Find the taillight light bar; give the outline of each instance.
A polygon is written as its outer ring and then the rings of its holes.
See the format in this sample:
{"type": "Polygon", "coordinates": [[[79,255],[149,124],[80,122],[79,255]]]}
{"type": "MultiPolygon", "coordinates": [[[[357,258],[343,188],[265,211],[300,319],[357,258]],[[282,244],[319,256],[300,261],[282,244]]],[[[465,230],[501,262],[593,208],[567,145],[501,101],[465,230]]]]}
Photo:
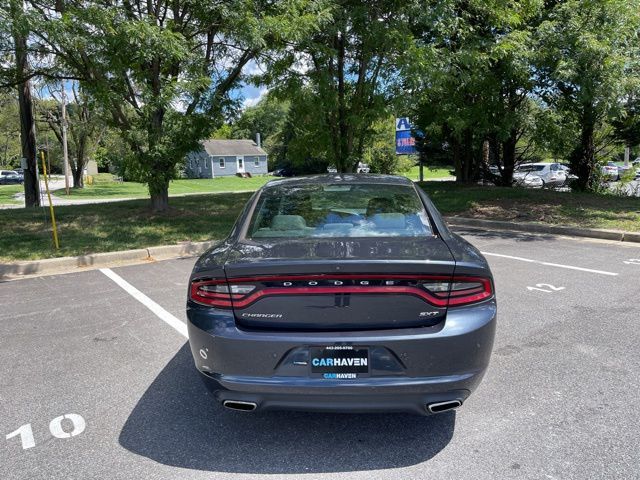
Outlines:
{"type": "Polygon", "coordinates": [[[427,275],[423,276],[411,275],[321,275],[265,276],[234,278],[227,281],[218,279],[204,279],[192,281],[190,289],[190,299],[197,303],[220,308],[245,308],[264,297],[280,295],[375,294],[403,294],[416,296],[437,307],[462,306],[483,301],[493,296],[493,286],[491,280],[485,277],[465,276],[449,276],[427,275]],[[266,286],[255,285],[262,283],[270,284],[266,286]]]}
{"type": "Polygon", "coordinates": [[[488,278],[482,277],[460,276],[455,276],[452,280],[448,301],[449,307],[466,305],[482,301],[492,297],[494,295],[492,281],[488,278]]]}
{"type": "Polygon", "coordinates": [[[201,280],[192,281],[190,288],[190,299],[197,303],[217,307],[228,308],[232,307],[231,301],[232,297],[227,284],[226,280],[205,279],[201,280]]]}

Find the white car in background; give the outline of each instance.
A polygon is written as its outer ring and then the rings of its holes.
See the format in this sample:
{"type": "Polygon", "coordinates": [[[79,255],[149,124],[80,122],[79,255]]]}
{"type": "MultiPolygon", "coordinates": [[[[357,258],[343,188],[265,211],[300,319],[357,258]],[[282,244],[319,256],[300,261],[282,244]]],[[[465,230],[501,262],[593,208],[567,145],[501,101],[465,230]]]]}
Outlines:
{"type": "Polygon", "coordinates": [[[557,163],[531,163],[518,165],[515,170],[513,177],[515,184],[530,187],[555,187],[563,185],[567,179],[567,172],[563,169],[561,164],[557,163]]]}
{"type": "Polygon", "coordinates": [[[614,162],[610,161],[601,167],[602,169],[602,174],[604,178],[608,180],[615,181],[619,180],[620,175],[619,174],[619,170],[617,165],[614,162]]]}
{"type": "MultiPolygon", "coordinates": [[[[356,173],[370,173],[370,169],[369,165],[365,163],[359,162],[356,171],[356,173]]],[[[327,173],[334,174],[338,172],[336,167],[333,165],[329,165],[327,168],[327,173]]]]}
{"type": "Polygon", "coordinates": [[[359,162],[357,169],[357,173],[370,173],[370,168],[368,164],[361,162],[359,162]]]}
{"type": "Polygon", "coordinates": [[[545,185],[541,178],[536,175],[532,174],[520,173],[514,172],[513,179],[513,184],[517,186],[532,188],[541,188],[545,185]]]}
{"type": "Polygon", "coordinates": [[[579,178],[575,175],[571,173],[570,168],[568,165],[564,164],[559,164],[561,169],[565,172],[566,177],[565,181],[565,185],[569,184],[573,181],[578,179],[579,178]]]}

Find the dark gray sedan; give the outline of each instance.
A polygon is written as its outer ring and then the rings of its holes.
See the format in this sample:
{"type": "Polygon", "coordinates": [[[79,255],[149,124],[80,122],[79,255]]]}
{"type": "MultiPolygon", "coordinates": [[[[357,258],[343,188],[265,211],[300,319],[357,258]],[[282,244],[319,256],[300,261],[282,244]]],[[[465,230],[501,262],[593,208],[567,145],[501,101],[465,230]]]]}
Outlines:
{"type": "Polygon", "coordinates": [[[10,170],[0,170],[0,185],[15,184],[20,184],[24,182],[24,176],[16,171],[10,170]]]}
{"type": "Polygon", "coordinates": [[[196,367],[217,400],[229,409],[249,411],[279,409],[354,412],[392,412],[435,413],[459,407],[480,382],[489,363],[496,323],[496,302],[492,274],[481,252],[457,235],[450,232],[428,196],[405,177],[366,175],[326,175],[269,182],[250,199],[228,238],[202,255],[192,271],[187,306],[189,340],[196,367]]]}

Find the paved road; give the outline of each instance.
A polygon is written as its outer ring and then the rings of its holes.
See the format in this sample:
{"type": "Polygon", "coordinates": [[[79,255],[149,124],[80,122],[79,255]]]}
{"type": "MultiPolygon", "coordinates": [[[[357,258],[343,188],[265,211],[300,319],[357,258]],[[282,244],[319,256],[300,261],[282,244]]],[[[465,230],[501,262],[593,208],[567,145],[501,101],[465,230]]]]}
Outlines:
{"type": "Polygon", "coordinates": [[[193,258],[118,268],[110,270],[145,295],[154,312],[99,270],[0,283],[0,431],[10,438],[0,437],[0,479],[198,479],[273,478],[372,479],[613,478],[640,478],[640,408],[637,399],[640,383],[640,317],[639,313],[640,263],[639,246],[508,233],[485,233],[469,230],[462,233],[487,254],[496,277],[500,319],[492,363],[482,385],[458,412],[423,418],[403,415],[343,415],[288,413],[246,414],[226,411],[212,401],[197,377],[183,335],[165,321],[183,322],[188,275],[193,258]]]}

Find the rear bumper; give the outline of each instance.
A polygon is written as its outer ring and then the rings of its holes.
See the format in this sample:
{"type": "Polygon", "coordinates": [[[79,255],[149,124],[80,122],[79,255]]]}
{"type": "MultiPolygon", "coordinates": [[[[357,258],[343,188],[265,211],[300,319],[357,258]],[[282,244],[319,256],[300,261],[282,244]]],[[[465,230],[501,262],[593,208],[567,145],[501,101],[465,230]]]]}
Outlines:
{"type": "MultiPolygon", "coordinates": [[[[202,378],[205,384],[219,402],[223,403],[227,400],[256,403],[256,410],[290,410],[332,412],[377,413],[402,412],[423,415],[428,414],[427,405],[446,401],[457,400],[463,403],[470,394],[470,390],[465,389],[451,390],[451,379],[429,379],[425,381],[419,379],[408,385],[401,381],[384,382],[384,386],[368,381],[357,386],[340,384],[324,385],[296,382],[273,385],[261,379],[221,379],[202,373],[202,378]]],[[[456,379],[463,382],[471,378],[456,379]]]]}
{"type": "Polygon", "coordinates": [[[315,411],[396,412],[428,413],[426,404],[454,400],[464,401],[480,382],[488,365],[496,327],[496,303],[492,300],[476,305],[450,310],[445,321],[433,327],[359,332],[303,332],[246,331],[238,328],[230,312],[189,305],[187,312],[190,345],[197,369],[201,372],[203,381],[219,401],[231,400],[257,403],[257,410],[273,410],[278,409],[315,411]],[[309,367],[304,365],[309,346],[344,344],[369,347],[371,359],[370,376],[348,380],[313,378],[309,376],[309,367]]]}

